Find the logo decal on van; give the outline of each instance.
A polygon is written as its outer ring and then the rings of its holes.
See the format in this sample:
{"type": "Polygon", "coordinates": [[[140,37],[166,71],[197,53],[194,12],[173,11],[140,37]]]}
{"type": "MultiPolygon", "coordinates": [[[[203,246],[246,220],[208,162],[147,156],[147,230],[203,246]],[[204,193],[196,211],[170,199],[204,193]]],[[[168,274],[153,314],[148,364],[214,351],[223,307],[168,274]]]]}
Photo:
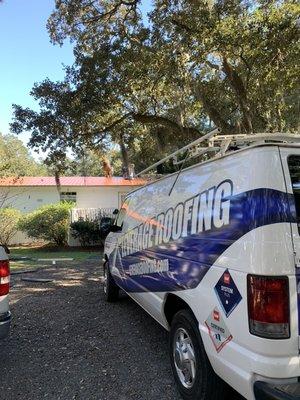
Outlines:
{"type": "Polygon", "coordinates": [[[230,223],[230,200],[233,190],[233,185],[231,180],[225,180],[215,187],[213,187],[193,197],[188,199],[183,203],[179,203],[174,207],[169,208],[166,212],[158,215],[141,224],[128,232],[120,238],[118,242],[121,253],[121,257],[126,257],[137,252],[156,246],[167,244],[172,241],[176,241],[182,238],[220,228],[230,223]]]}
{"type": "MultiPolygon", "coordinates": [[[[176,291],[194,288],[198,286],[210,268],[227,249],[244,235],[253,230],[270,224],[296,222],[296,218],[293,195],[273,189],[265,188],[259,188],[232,195],[232,182],[224,181],[219,185],[184,201],[175,207],[172,212],[168,211],[142,223],[121,237],[118,245],[110,255],[111,263],[115,265],[114,279],[126,292],[153,292],[176,291]],[[155,264],[137,265],[130,270],[131,265],[150,260],[162,261],[168,259],[168,265],[160,262],[156,264],[158,268],[154,273],[155,264]],[[180,234],[179,239],[173,240],[176,235],[180,234]],[[168,223],[171,213],[174,218],[168,223]],[[162,226],[167,223],[167,227],[162,226]]],[[[236,290],[237,298],[231,295],[233,306],[227,298],[229,304],[224,303],[228,309],[226,315],[230,315],[234,308],[240,302],[237,288],[236,290]]],[[[223,287],[232,285],[232,278],[230,274],[223,277],[222,283],[223,287]]]]}
{"type": "Polygon", "coordinates": [[[215,309],[213,313],[214,320],[219,322],[220,320],[220,315],[219,311],[215,309]]]}
{"type": "Polygon", "coordinates": [[[147,274],[156,273],[166,272],[169,271],[169,260],[167,259],[159,260],[155,260],[147,259],[147,260],[140,262],[132,264],[129,266],[129,270],[128,272],[130,276],[147,274]]]}
{"type": "Polygon", "coordinates": [[[242,297],[235,283],[232,278],[230,273],[227,269],[223,274],[216,285],[214,289],[220,303],[221,304],[227,318],[235,309],[242,299],[242,297]]]}
{"type": "Polygon", "coordinates": [[[233,338],[226,325],[220,313],[216,307],[209,316],[205,322],[208,329],[209,335],[218,354],[222,350],[226,344],[230,342],[233,338]],[[215,317],[218,316],[218,318],[215,317]]]}
{"type": "Polygon", "coordinates": [[[229,285],[230,283],[230,274],[228,273],[224,273],[223,278],[224,276],[224,284],[229,285]]]}

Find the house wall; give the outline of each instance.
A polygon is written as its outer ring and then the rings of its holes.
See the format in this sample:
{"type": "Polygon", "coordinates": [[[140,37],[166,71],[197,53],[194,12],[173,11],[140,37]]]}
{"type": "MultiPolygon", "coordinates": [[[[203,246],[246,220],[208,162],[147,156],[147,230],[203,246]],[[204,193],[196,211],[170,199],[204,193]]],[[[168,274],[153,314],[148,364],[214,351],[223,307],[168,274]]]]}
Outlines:
{"type": "Polygon", "coordinates": [[[57,191],[50,188],[26,187],[21,187],[17,188],[0,188],[1,206],[10,206],[19,209],[23,213],[27,213],[32,211],[40,207],[45,204],[55,203],[59,201],[59,196],[57,191]]]}
{"type": "Polygon", "coordinates": [[[87,188],[81,187],[80,188],[71,188],[65,191],[73,191],[73,189],[77,192],[77,201],[76,208],[118,208],[121,206],[120,201],[121,194],[128,193],[135,188],[129,187],[89,187],[87,188]]]}
{"type": "MultiPolygon", "coordinates": [[[[23,213],[29,213],[44,205],[59,203],[59,194],[56,187],[53,186],[49,187],[0,187],[0,207],[9,206],[19,209],[23,213]]],[[[130,192],[136,188],[131,186],[97,187],[69,187],[61,186],[61,192],[77,192],[77,199],[75,207],[80,208],[120,208],[121,204],[121,195],[130,192]]],[[[11,244],[15,244],[32,242],[32,240],[25,236],[22,232],[18,232],[13,239],[11,244]]]]}

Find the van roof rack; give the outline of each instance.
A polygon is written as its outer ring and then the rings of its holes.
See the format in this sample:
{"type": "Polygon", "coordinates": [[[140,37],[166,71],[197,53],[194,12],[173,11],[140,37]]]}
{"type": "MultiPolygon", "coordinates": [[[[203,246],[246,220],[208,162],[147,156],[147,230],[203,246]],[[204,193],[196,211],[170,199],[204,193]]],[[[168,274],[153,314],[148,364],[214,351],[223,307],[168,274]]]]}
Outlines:
{"type": "Polygon", "coordinates": [[[190,159],[201,156],[209,155],[211,159],[220,157],[226,154],[227,151],[232,151],[255,144],[262,144],[270,142],[293,143],[300,143],[300,135],[276,132],[277,133],[238,134],[234,134],[220,135],[221,131],[218,127],[187,145],[179,149],[138,173],[134,176],[139,176],[144,174],[171,159],[173,160],[174,165],[179,165],[190,159]],[[177,156],[186,154],[183,160],[178,160],[177,156]],[[207,147],[203,147],[203,142],[208,141],[207,147]]]}
{"type": "Polygon", "coordinates": [[[271,134],[269,133],[246,134],[219,135],[212,137],[209,141],[211,146],[213,146],[215,142],[220,143],[225,141],[230,140],[231,144],[245,145],[256,142],[262,142],[264,143],[269,141],[272,142],[295,143],[300,143],[300,135],[276,132],[271,134]]]}

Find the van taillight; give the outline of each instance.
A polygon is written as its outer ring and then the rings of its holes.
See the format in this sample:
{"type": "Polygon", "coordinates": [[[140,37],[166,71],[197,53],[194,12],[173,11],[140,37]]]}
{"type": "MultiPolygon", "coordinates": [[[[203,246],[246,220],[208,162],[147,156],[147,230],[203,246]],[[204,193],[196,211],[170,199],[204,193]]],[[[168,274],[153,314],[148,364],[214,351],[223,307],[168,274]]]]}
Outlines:
{"type": "Polygon", "coordinates": [[[290,337],[290,321],[289,298],[289,283],[287,277],[274,277],[266,276],[248,275],[248,305],[249,325],[250,333],[257,336],[272,339],[284,339],[290,337]]]}
{"type": "Polygon", "coordinates": [[[7,295],[9,292],[10,274],[9,261],[7,260],[4,260],[0,261],[0,296],[7,295]]]}

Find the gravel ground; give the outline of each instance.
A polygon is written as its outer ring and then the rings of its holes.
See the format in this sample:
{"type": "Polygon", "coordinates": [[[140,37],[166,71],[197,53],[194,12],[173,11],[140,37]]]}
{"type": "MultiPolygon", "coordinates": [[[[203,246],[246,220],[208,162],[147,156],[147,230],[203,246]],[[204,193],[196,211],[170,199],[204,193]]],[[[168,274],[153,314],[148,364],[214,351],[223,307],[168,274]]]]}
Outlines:
{"type": "MultiPolygon", "coordinates": [[[[64,266],[53,266],[25,276],[54,279],[52,283],[35,283],[21,281],[22,274],[12,276],[11,306],[13,320],[10,338],[0,342],[0,400],[28,399],[33,400],[47,399],[122,400],[179,400],[180,398],[175,388],[170,370],[167,348],[168,334],[135,303],[125,296],[116,304],[107,304],[104,300],[101,289],[99,261],[92,260],[81,266],[70,263],[64,266]]],[[[235,395],[231,394],[228,399],[233,400],[235,395]]]]}

